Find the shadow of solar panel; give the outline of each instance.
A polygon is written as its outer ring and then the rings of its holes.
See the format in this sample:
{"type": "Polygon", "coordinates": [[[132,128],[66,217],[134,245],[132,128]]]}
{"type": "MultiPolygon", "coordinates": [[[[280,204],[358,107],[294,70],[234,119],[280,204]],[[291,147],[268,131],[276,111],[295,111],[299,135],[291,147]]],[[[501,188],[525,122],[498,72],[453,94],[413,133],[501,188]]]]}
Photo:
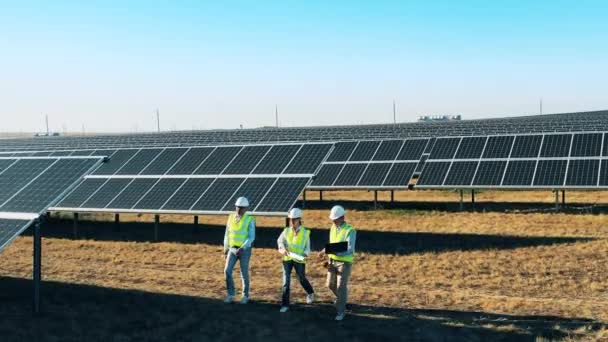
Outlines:
{"type": "Polygon", "coordinates": [[[126,149],[124,150],[117,150],[110,156],[108,161],[102,164],[97,170],[92,173],[95,175],[112,175],[118,171],[122,167],[140,150],[134,149],[126,149]]]}
{"type": "Polygon", "coordinates": [[[197,174],[220,174],[224,169],[232,160],[242,148],[242,146],[232,146],[228,147],[219,147],[214,150],[211,154],[198,168],[194,173],[197,174]]]}
{"type": "Polygon", "coordinates": [[[430,162],[428,159],[417,183],[417,185],[427,185],[440,186],[442,185],[451,163],[449,162],[430,162]]]}
{"type": "Polygon", "coordinates": [[[201,198],[196,202],[192,208],[192,210],[203,211],[220,211],[232,197],[235,192],[244,181],[244,178],[218,178],[209,188],[201,198]]]}
{"type": "Polygon", "coordinates": [[[252,172],[258,163],[259,164],[262,159],[270,149],[270,146],[263,146],[245,146],[239,153],[230,163],[222,173],[229,175],[246,175],[252,172]]]}
{"type": "Polygon", "coordinates": [[[290,210],[309,181],[309,178],[279,178],[277,181],[266,195],[260,204],[255,209],[256,212],[286,212],[290,210]]]}
{"type": "Polygon", "coordinates": [[[542,135],[525,135],[523,136],[516,136],[510,158],[536,158],[539,153],[542,140],[542,135]]]}
{"type": "Polygon", "coordinates": [[[162,151],[162,149],[142,149],[121,168],[115,173],[118,175],[137,175],[157,157],[162,151]]]}
{"type": "Polygon", "coordinates": [[[404,142],[403,140],[385,140],[381,142],[380,146],[377,151],[373,158],[374,161],[391,161],[395,160],[404,142]]]}
{"type": "Polygon", "coordinates": [[[17,212],[26,212],[39,213],[49,206],[55,200],[97,163],[98,159],[59,159],[30,183],[22,189],[12,198],[6,203],[0,207],[0,211],[17,212]]]}
{"type": "Polygon", "coordinates": [[[349,161],[370,161],[374,155],[380,144],[380,141],[360,141],[352,154],[349,159],[349,161]]]}
{"type": "Polygon", "coordinates": [[[453,159],[460,142],[461,138],[437,138],[429,158],[432,159],[453,159]]]}
{"type": "Polygon", "coordinates": [[[407,163],[399,163],[394,163],[384,181],[383,186],[407,186],[412,178],[415,168],[417,164],[409,162],[407,163]]]}
{"type": "Polygon", "coordinates": [[[301,145],[274,145],[270,150],[257,166],[255,168],[252,174],[278,174],[282,173],[285,168],[294,157],[294,156],[301,147],[301,145]]]}
{"type": "Polygon", "coordinates": [[[115,198],[106,206],[106,208],[117,209],[131,209],[142,197],[148,190],[154,186],[158,179],[152,179],[147,178],[143,179],[135,179],[115,198]]]}
{"type": "Polygon", "coordinates": [[[567,164],[567,160],[539,160],[534,180],[534,185],[539,186],[563,186],[566,170],[567,164]]]}
{"type": "Polygon", "coordinates": [[[0,219],[0,252],[7,247],[10,242],[21,232],[25,230],[30,223],[30,221],[26,220],[2,219],[0,219]]]}
{"type": "Polygon", "coordinates": [[[482,161],[480,163],[473,182],[473,185],[482,186],[500,186],[501,184],[504,173],[507,163],[506,161],[482,161]]]}
{"type": "Polygon", "coordinates": [[[133,207],[135,209],[160,210],[167,201],[186,180],[185,179],[169,178],[160,179],[133,207]]]}
{"type": "Polygon", "coordinates": [[[599,156],[601,155],[602,139],[602,133],[589,133],[587,134],[575,134],[572,142],[571,157],[586,157],[599,156]]]}
{"type": "Polygon", "coordinates": [[[145,175],[163,175],[185,154],[187,150],[186,148],[168,148],[160,153],[157,158],[143,169],[140,174],[145,175]]]}
{"type": "Polygon", "coordinates": [[[598,160],[570,160],[568,167],[566,185],[577,186],[597,186],[598,182],[600,161],[598,160]]]}
{"type": "Polygon", "coordinates": [[[532,182],[536,165],[536,160],[510,160],[507,165],[507,169],[503,181],[502,186],[523,186],[528,187],[532,185],[532,182]]]}
{"type": "Polygon", "coordinates": [[[204,147],[202,148],[192,148],[187,151],[183,156],[166,174],[173,175],[191,175],[203,162],[211,153],[215,149],[211,147],[204,147]]]}
{"type": "Polygon", "coordinates": [[[461,142],[455,157],[457,159],[480,159],[487,137],[466,137],[462,138],[461,142]]]}
{"type": "Polygon", "coordinates": [[[6,169],[0,176],[0,205],[6,201],[52,164],[56,160],[44,159],[22,159],[13,164],[11,167],[6,169]]]}
{"type": "Polygon", "coordinates": [[[445,186],[449,185],[453,185],[466,186],[471,185],[478,163],[479,162],[463,161],[457,161],[453,162],[443,185],[445,186]]]}
{"type": "Polygon", "coordinates": [[[363,173],[365,170],[367,163],[354,163],[352,164],[346,164],[339,175],[334,184],[334,186],[356,186],[363,173]]]}
{"type": "Polygon", "coordinates": [[[379,163],[377,164],[368,164],[368,166],[360,180],[357,186],[382,186],[385,179],[392,165],[391,163],[379,163]]]}
{"type": "Polygon", "coordinates": [[[106,179],[85,179],[68,195],[63,199],[60,202],[56,207],[72,208],[76,208],[83,204],[90,196],[106,182],[106,179]]]}
{"type": "Polygon", "coordinates": [[[106,207],[110,201],[120,193],[131,181],[131,179],[109,179],[106,183],[93,193],[91,195],[81,206],[81,208],[86,208],[101,209],[106,207]]]}
{"type": "Polygon", "coordinates": [[[514,136],[492,136],[488,138],[488,139],[482,158],[508,158],[515,138],[514,136]]]}
{"type": "Polygon", "coordinates": [[[260,202],[260,201],[269,190],[274,183],[277,178],[249,178],[245,180],[245,181],[226,204],[223,209],[223,211],[230,211],[235,209],[235,205],[237,198],[242,196],[248,199],[250,208],[255,208],[260,202]]]}
{"type": "Polygon", "coordinates": [[[188,179],[170,198],[162,208],[164,210],[177,210],[184,211],[189,210],[195,203],[205,192],[215,179],[209,178],[196,179],[188,179]]]}
{"type": "Polygon", "coordinates": [[[334,162],[341,161],[347,161],[350,156],[354,150],[358,142],[353,141],[351,142],[342,142],[336,143],[332,152],[326,161],[334,162]]]}
{"type": "Polygon", "coordinates": [[[285,174],[314,174],[333,145],[330,144],[306,144],[300,150],[284,171],[285,174]]]}
{"type": "Polygon", "coordinates": [[[314,178],[312,185],[315,186],[332,186],[338,176],[344,165],[345,164],[324,164],[318,173],[314,178]]]}
{"type": "Polygon", "coordinates": [[[423,139],[407,139],[404,143],[396,159],[397,161],[410,160],[414,160],[418,161],[421,157],[425,147],[427,144],[427,140],[423,139]]]}
{"type": "Polygon", "coordinates": [[[599,181],[599,186],[608,186],[608,159],[607,161],[606,159],[601,161],[599,181]]]}
{"type": "Polygon", "coordinates": [[[542,146],[541,157],[568,157],[569,155],[572,136],[571,134],[563,134],[558,135],[545,135],[542,146]]]}

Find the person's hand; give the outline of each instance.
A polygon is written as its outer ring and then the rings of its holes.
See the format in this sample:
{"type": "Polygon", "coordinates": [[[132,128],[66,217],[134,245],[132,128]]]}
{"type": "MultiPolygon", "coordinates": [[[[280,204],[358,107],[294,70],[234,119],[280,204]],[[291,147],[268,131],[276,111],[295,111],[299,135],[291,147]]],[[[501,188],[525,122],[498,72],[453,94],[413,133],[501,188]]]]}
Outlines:
{"type": "Polygon", "coordinates": [[[289,254],[288,250],[284,248],[280,248],[282,249],[279,249],[279,253],[283,255],[284,256],[288,256],[289,254]]]}

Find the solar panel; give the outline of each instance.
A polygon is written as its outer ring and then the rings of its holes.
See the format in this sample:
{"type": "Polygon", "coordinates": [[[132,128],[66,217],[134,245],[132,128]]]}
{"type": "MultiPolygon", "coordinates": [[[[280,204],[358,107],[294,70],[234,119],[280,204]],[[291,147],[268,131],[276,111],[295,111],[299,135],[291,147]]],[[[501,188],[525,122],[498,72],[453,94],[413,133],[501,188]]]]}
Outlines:
{"type": "Polygon", "coordinates": [[[577,186],[586,186],[595,187],[598,183],[600,160],[594,160],[584,159],[582,160],[571,160],[568,166],[568,169],[566,185],[577,186]]]}
{"type": "Polygon", "coordinates": [[[439,138],[436,140],[430,155],[430,159],[452,159],[458,148],[460,143],[461,138],[439,138]]]}
{"type": "Polygon", "coordinates": [[[507,167],[502,184],[504,186],[512,186],[531,187],[533,179],[537,162],[536,160],[513,160],[508,163],[507,167]]]}
{"type": "Polygon", "coordinates": [[[383,184],[384,187],[392,188],[407,187],[413,175],[414,171],[416,167],[416,163],[408,162],[395,162],[392,166],[387,175],[383,184]]]}
{"type": "Polygon", "coordinates": [[[567,160],[539,160],[538,163],[537,168],[534,179],[534,186],[563,186],[566,170],[567,164],[567,160]]]}
{"type": "MultiPolygon", "coordinates": [[[[471,184],[477,168],[478,162],[462,161],[456,161],[452,163],[446,178],[443,185],[469,185],[471,184]]],[[[481,154],[481,150],[479,153],[481,154]]]]}
{"type": "Polygon", "coordinates": [[[431,162],[427,160],[424,167],[416,186],[433,185],[440,186],[444,184],[443,183],[448,172],[451,162],[431,162]]]}
{"type": "Polygon", "coordinates": [[[383,186],[384,180],[391,169],[392,163],[376,163],[374,164],[368,164],[368,166],[357,185],[359,186],[378,187],[383,186]]]}
{"type": "Polygon", "coordinates": [[[601,155],[602,141],[602,133],[586,133],[584,134],[575,134],[573,139],[571,155],[573,157],[592,157],[601,155]]]}
{"type": "Polygon", "coordinates": [[[0,252],[5,248],[19,235],[28,228],[31,223],[31,220],[4,219],[0,219],[0,252]]]}
{"type": "Polygon", "coordinates": [[[572,134],[560,134],[558,135],[545,135],[542,146],[541,153],[540,157],[548,158],[549,157],[568,157],[569,155],[572,137],[572,134]]]}
{"type": "MultiPolygon", "coordinates": [[[[94,174],[87,177],[52,210],[60,211],[91,212],[130,212],[211,214],[231,211],[235,199],[240,196],[248,196],[252,206],[259,204],[275,183],[282,179],[300,179],[311,180],[332,147],[331,143],[273,145],[225,146],[204,148],[156,149],[142,149],[128,158],[124,156],[118,159],[126,162],[124,166],[112,166],[116,171],[112,174],[94,174]],[[260,171],[269,172],[262,174],[255,173],[260,171]],[[161,160],[170,165],[162,165],[161,160]],[[150,174],[155,170],[160,174],[150,174]],[[286,152],[290,152],[286,159],[286,152]],[[293,173],[287,173],[291,169],[293,173]]],[[[299,193],[293,198],[286,198],[287,202],[296,201],[299,193]]],[[[278,213],[274,207],[270,213],[278,213]]]]}
{"type": "Polygon", "coordinates": [[[368,164],[364,163],[354,163],[352,164],[345,164],[333,185],[338,186],[356,186],[363,173],[365,169],[368,164]]]}
{"type": "Polygon", "coordinates": [[[457,159],[477,159],[481,157],[482,152],[484,148],[487,137],[464,137],[461,142],[455,157],[457,159]]]}
{"type": "Polygon", "coordinates": [[[542,135],[522,135],[516,137],[511,154],[511,158],[534,158],[538,157],[543,137],[542,135]]]}
{"type": "Polygon", "coordinates": [[[353,152],[358,143],[359,142],[340,142],[336,143],[334,149],[327,159],[328,162],[347,161],[353,152]]]}
{"type": "Polygon", "coordinates": [[[482,158],[486,159],[493,158],[508,158],[510,154],[511,150],[515,137],[513,136],[492,136],[488,138],[487,142],[482,158]]]}
{"type": "Polygon", "coordinates": [[[286,212],[290,210],[297,200],[299,195],[309,182],[310,178],[279,178],[276,182],[264,197],[261,202],[254,210],[258,212],[286,212]]]}
{"type": "Polygon", "coordinates": [[[361,141],[357,146],[350,157],[348,161],[368,161],[372,159],[374,155],[380,144],[380,141],[361,141]]]}
{"type": "Polygon", "coordinates": [[[481,161],[477,170],[473,184],[477,186],[500,186],[506,168],[507,162],[505,161],[481,161]]]}

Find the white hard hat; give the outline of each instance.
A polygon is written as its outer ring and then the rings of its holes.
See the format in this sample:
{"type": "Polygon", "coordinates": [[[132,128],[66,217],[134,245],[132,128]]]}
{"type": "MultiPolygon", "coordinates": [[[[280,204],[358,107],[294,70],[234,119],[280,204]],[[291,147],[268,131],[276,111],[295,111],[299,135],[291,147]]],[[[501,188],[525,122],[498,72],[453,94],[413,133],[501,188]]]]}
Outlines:
{"type": "Polygon", "coordinates": [[[301,218],[302,216],[302,210],[298,208],[295,208],[291,209],[288,215],[288,218],[293,219],[297,218],[301,218]]]}
{"type": "Polygon", "coordinates": [[[329,217],[331,220],[335,220],[345,215],[345,211],[343,207],[339,205],[335,205],[337,206],[332,207],[329,217]]]}
{"type": "Polygon", "coordinates": [[[245,197],[239,197],[236,201],[235,206],[238,207],[247,207],[249,206],[249,202],[247,198],[245,197]]]}

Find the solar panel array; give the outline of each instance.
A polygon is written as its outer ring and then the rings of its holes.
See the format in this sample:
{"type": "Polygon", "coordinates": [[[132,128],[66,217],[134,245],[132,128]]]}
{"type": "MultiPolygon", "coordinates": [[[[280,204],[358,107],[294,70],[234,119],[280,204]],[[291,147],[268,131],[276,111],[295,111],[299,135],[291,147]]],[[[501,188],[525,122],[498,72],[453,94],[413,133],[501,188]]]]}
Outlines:
{"type": "Polygon", "coordinates": [[[576,132],[578,133],[459,137],[442,137],[437,139],[418,181],[416,187],[421,188],[504,188],[527,189],[531,188],[574,189],[608,188],[608,133],[600,132],[576,132]]]}
{"type": "Polygon", "coordinates": [[[343,142],[336,143],[333,151],[324,163],[318,174],[308,189],[356,189],[360,188],[367,189],[392,189],[407,188],[410,180],[430,139],[403,139],[401,140],[378,140],[343,142]]]}
{"type": "Polygon", "coordinates": [[[27,228],[29,224],[53,204],[85,175],[99,165],[103,159],[99,157],[58,157],[54,158],[44,157],[26,157],[24,158],[0,158],[0,251],[8,245],[13,239],[27,228]]]}
{"type": "MultiPolygon", "coordinates": [[[[250,211],[262,215],[283,215],[294,205],[303,189],[307,186],[334,145],[327,143],[313,143],[312,144],[238,145],[208,147],[120,149],[111,152],[110,160],[85,178],[81,183],[51,210],[78,212],[115,212],[216,214],[232,212],[237,197],[244,196],[250,200],[250,211]]],[[[81,151],[77,153],[91,153],[81,151]]]]}
{"type": "Polygon", "coordinates": [[[80,137],[73,136],[61,137],[6,139],[0,140],[0,152],[55,150],[96,149],[135,147],[178,147],[199,145],[237,144],[266,142],[323,141],[398,139],[414,137],[497,135],[547,132],[608,131],[608,111],[539,115],[493,119],[484,119],[442,122],[418,122],[408,123],[316,127],[286,127],[282,128],[268,127],[251,129],[211,130],[157,133],[104,135],[80,137]]]}

